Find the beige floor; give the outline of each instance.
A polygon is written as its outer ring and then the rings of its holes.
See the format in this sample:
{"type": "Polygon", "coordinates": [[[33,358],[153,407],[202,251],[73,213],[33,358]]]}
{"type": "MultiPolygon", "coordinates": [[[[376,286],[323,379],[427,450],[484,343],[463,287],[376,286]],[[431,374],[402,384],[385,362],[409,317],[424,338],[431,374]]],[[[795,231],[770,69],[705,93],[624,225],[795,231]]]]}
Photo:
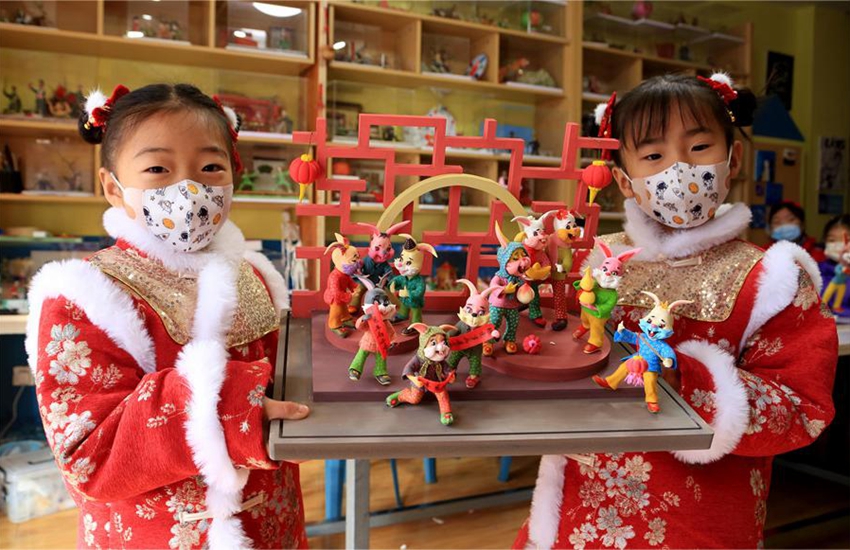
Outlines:
{"type": "MultiPolygon", "coordinates": [[[[505,548],[510,546],[517,530],[527,515],[527,503],[499,508],[472,510],[460,514],[374,529],[371,538],[373,548],[505,548]]],[[[536,475],[537,458],[514,458],[511,481],[505,484],[497,482],[498,458],[478,459],[438,459],[438,484],[428,485],[423,482],[422,460],[399,460],[399,473],[404,503],[410,505],[531,485],[536,475]]],[[[776,527],[836,509],[846,508],[850,502],[847,489],[791,472],[775,476],[770,498],[767,528],[777,531],[776,527]]],[[[0,518],[0,548],[72,548],[76,539],[76,511],[72,510],[19,525],[10,524],[5,517],[0,518]]],[[[767,548],[850,548],[850,516],[846,514],[832,521],[788,532],[778,532],[766,540],[767,548]]],[[[302,485],[308,522],[322,521],[324,515],[323,461],[315,461],[302,465],[302,485]]],[[[388,461],[375,461],[372,468],[371,487],[371,510],[389,509],[395,505],[388,461]]],[[[342,535],[311,538],[310,543],[313,548],[342,548],[345,542],[342,535]]]]}

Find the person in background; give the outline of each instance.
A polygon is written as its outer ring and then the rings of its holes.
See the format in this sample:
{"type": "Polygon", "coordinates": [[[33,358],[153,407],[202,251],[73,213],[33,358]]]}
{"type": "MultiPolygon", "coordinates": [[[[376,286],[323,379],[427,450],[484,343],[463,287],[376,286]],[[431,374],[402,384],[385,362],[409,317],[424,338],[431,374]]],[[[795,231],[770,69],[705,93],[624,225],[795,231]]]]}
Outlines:
{"type": "MultiPolygon", "coordinates": [[[[850,214],[841,214],[833,218],[825,225],[823,233],[823,240],[824,258],[818,264],[824,284],[824,289],[835,275],[835,270],[844,246],[844,242],[845,236],[850,236],[850,214]]],[[[842,301],[841,306],[844,311],[850,311],[850,295],[846,295],[842,301]]]]}
{"type": "Polygon", "coordinates": [[[819,246],[815,238],[806,234],[805,229],[805,212],[799,204],[791,201],[782,201],[771,206],[769,214],[767,227],[771,238],[771,244],[781,241],[788,241],[800,246],[811,255],[815,261],[820,262],[825,259],[823,251],[819,246]]]}

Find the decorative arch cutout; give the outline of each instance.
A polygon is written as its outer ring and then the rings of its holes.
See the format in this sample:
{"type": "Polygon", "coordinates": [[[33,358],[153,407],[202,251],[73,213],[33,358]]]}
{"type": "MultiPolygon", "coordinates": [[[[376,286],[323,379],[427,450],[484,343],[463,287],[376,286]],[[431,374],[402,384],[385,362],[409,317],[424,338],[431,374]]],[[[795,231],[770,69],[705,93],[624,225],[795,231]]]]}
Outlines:
{"type": "Polygon", "coordinates": [[[403,213],[405,207],[415,202],[420,196],[437,189],[451,187],[465,187],[481,191],[498,199],[507,207],[514,216],[524,216],[528,213],[518,199],[505,188],[490,179],[470,174],[447,174],[431,177],[416,183],[404,191],[395,198],[381,216],[376,226],[383,231],[387,230],[396,218],[403,213]]]}

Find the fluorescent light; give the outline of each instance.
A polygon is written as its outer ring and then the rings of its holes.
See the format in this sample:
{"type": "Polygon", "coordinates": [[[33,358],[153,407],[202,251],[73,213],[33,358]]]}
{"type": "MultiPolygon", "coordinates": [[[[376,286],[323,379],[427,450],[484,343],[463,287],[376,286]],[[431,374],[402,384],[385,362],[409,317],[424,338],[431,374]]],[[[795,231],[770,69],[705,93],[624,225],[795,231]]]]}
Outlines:
{"type": "Polygon", "coordinates": [[[346,47],[346,42],[344,41],[339,41],[333,44],[333,50],[337,51],[342,49],[346,47]]]}
{"type": "Polygon", "coordinates": [[[302,9],[260,2],[252,2],[253,7],[262,13],[277,18],[286,18],[295,16],[301,13],[302,9]]]}
{"type": "Polygon", "coordinates": [[[154,17],[148,14],[144,14],[140,17],[145,20],[148,21],[152,21],[154,17]]]}
{"type": "Polygon", "coordinates": [[[129,38],[143,38],[145,34],[141,31],[128,31],[125,35],[129,38]]]}
{"type": "Polygon", "coordinates": [[[233,35],[239,38],[246,38],[248,34],[241,30],[237,30],[233,32],[233,35]]]}

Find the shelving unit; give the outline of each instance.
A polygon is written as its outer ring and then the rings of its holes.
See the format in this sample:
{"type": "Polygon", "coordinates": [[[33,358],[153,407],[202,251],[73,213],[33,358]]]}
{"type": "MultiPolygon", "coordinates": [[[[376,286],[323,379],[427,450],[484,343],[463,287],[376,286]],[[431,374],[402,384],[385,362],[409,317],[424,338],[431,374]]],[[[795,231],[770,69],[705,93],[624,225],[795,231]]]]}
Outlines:
{"type": "MultiPolygon", "coordinates": [[[[456,115],[458,133],[478,136],[483,118],[496,118],[505,131],[531,132],[542,154],[524,156],[525,165],[557,167],[565,122],[578,121],[613,91],[624,93],[649,76],[668,71],[707,75],[714,67],[729,68],[737,81],[748,81],[752,28],[728,29],[672,21],[680,3],[656,3],[656,14],[636,21],[617,14],[593,14],[584,2],[443,2],[312,0],[282,0],[269,3],[297,9],[305,30],[300,35],[293,23],[269,34],[268,45],[279,44],[279,49],[245,46],[263,24],[251,1],[193,0],[164,2],[107,0],[45,1],[53,27],[0,24],[0,71],[6,76],[26,69],[29,79],[64,77],[69,88],[113,85],[119,81],[133,88],[149,82],[190,80],[210,93],[250,85],[253,97],[282,97],[297,130],[311,130],[318,115],[331,119],[344,109],[352,117],[358,104],[364,112],[422,114],[440,105],[456,115]],[[152,14],[166,13],[165,18],[187,17],[179,40],[126,37],[133,22],[130,4],[147,6],[152,14]],[[499,68],[526,59],[525,70],[546,69],[556,87],[504,82],[499,68]],[[659,56],[653,42],[663,40],[691,47],[691,61],[659,56]],[[486,53],[489,63],[479,79],[461,74],[478,53],[486,53]],[[385,57],[352,60],[343,55],[357,41],[368,51],[385,52],[385,57]],[[434,55],[444,48],[447,54],[443,74],[435,70],[434,55]],[[595,76],[601,87],[592,91],[583,88],[583,77],[595,76]],[[85,65],[85,79],[67,70],[85,65]]],[[[6,224],[38,223],[57,233],[100,233],[98,215],[107,205],[95,184],[92,197],[0,194],[0,216],[6,224]]],[[[238,196],[232,216],[250,238],[279,238],[280,214],[295,207],[292,197],[238,196]]],[[[0,117],[0,138],[3,142],[39,139],[77,139],[75,120],[0,117]]],[[[304,145],[294,144],[288,127],[271,131],[243,130],[238,148],[252,170],[251,157],[282,160],[305,151],[304,145]]],[[[447,150],[447,160],[481,176],[497,179],[510,158],[496,151],[447,150]]],[[[375,145],[391,148],[404,162],[419,163],[431,158],[428,144],[406,141],[375,141],[375,145]]],[[[463,207],[464,224],[486,224],[487,199],[470,194],[468,206],[463,207]]],[[[324,244],[331,224],[307,220],[301,222],[302,236],[308,244],[324,244]]],[[[564,181],[545,186],[536,200],[571,200],[576,182],[564,181]]],[[[427,220],[424,229],[445,225],[445,206],[417,204],[417,215],[427,220]]],[[[364,221],[373,221],[381,206],[361,201],[350,208],[364,221]]],[[[99,168],[99,150],[91,147],[86,165],[99,168]]],[[[352,136],[330,133],[334,145],[346,145],[352,136]]],[[[600,216],[614,227],[622,213],[612,212],[600,216]]],[[[20,89],[25,105],[33,101],[30,92],[20,89]]],[[[333,199],[320,193],[312,199],[320,203],[333,199]]],[[[629,8],[614,3],[615,11],[629,8]]]]}

